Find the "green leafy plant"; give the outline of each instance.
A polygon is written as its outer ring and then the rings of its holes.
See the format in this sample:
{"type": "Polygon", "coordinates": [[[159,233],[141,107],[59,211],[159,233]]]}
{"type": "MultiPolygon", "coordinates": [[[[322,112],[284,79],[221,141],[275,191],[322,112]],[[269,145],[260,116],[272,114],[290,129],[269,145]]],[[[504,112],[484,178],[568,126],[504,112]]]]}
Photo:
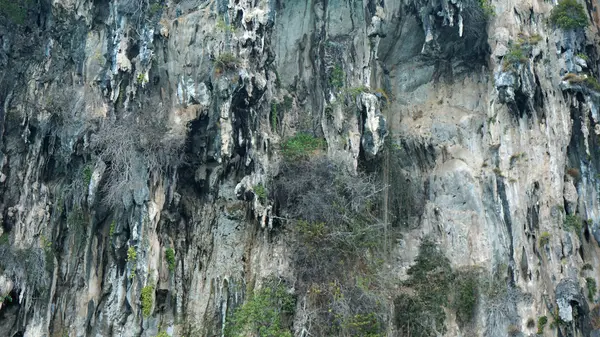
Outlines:
{"type": "Polygon", "coordinates": [[[542,316],[538,318],[537,329],[537,334],[543,334],[543,332],[544,328],[548,321],[548,320],[547,316],[542,316]]]}
{"type": "Polygon", "coordinates": [[[325,142],[324,140],[305,133],[297,133],[296,135],[286,140],[283,144],[282,148],[282,152],[284,156],[287,160],[297,160],[308,159],[312,155],[317,153],[322,150],[325,146],[325,142]]]}
{"type": "Polygon", "coordinates": [[[584,280],[586,280],[586,282],[588,293],[588,298],[590,301],[594,301],[594,298],[597,292],[597,284],[594,278],[588,277],[584,280]]]}
{"type": "Polygon", "coordinates": [[[167,248],[165,252],[165,256],[168,266],[168,267],[171,272],[175,270],[175,250],[174,252],[173,248],[167,248]]]}
{"type": "Polygon", "coordinates": [[[127,261],[130,262],[135,262],[137,258],[137,253],[134,247],[132,246],[130,246],[127,251],[127,261]]]}
{"type": "Polygon", "coordinates": [[[161,330],[155,337],[170,337],[166,331],[165,330],[161,330]]]}
{"type": "Polygon", "coordinates": [[[478,0],[478,3],[482,11],[486,18],[492,17],[495,16],[495,9],[490,0],[478,0]]]}
{"type": "Polygon", "coordinates": [[[516,43],[509,46],[509,51],[504,57],[503,61],[503,65],[505,70],[514,70],[518,65],[526,63],[528,60],[527,54],[527,50],[520,44],[516,43]]]}
{"type": "Polygon", "coordinates": [[[142,313],[144,317],[148,317],[151,315],[154,298],[153,299],[154,291],[154,287],[149,285],[144,287],[143,286],[141,293],[141,301],[142,313]]]}
{"type": "Polygon", "coordinates": [[[236,309],[233,315],[229,317],[226,323],[225,336],[238,337],[252,335],[268,337],[292,337],[293,335],[289,327],[289,319],[293,315],[295,306],[295,296],[289,293],[284,285],[271,283],[259,290],[255,291],[249,299],[240,307],[236,309]]]}
{"type": "Polygon", "coordinates": [[[568,30],[582,28],[586,27],[589,24],[587,18],[586,12],[582,4],[579,3],[575,0],[561,0],[552,10],[550,17],[550,22],[562,29],[568,30]]]}
{"type": "Polygon", "coordinates": [[[253,188],[254,193],[259,200],[263,203],[266,201],[267,197],[267,191],[263,184],[260,184],[260,183],[256,185],[253,188]]]}
{"type": "Polygon", "coordinates": [[[564,222],[564,229],[566,230],[575,232],[576,234],[580,234],[582,230],[582,221],[580,217],[576,215],[567,215],[564,222]]]}

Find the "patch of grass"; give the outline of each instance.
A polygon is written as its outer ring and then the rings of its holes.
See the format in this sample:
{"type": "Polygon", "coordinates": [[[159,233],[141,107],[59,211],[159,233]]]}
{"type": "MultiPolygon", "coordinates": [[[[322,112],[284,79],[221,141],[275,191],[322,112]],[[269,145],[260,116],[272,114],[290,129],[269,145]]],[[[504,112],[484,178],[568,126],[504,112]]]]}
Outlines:
{"type": "Polygon", "coordinates": [[[149,317],[152,313],[152,309],[154,298],[153,299],[154,291],[154,287],[149,285],[144,287],[143,286],[141,293],[141,301],[142,313],[144,317],[149,317]]]}
{"type": "Polygon", "coordinates": [[[233,53],[229,52],[223,52],[216,57],[214,61],[215,67],[216,65],[216,70],[219,72],[226,70],[234,70],[238,68],[240,64],[240,61],[233,53]]]}
{"type": "Polygon", "coordinates": [[[552,10],[550,17],[550,22],[562,29],[567,30],[582,28],[586,27],[588,24],[587,15],[583,5],[574,0],[561,0],[552,10]]]}
{"type": "Polygon", "coordinates": [[[595,279],[590,277],[588,277],[584,280],[586,280],[586,284],[588,292],[588,299],[593,302],[594,300],[594,298],[597,292],[597,284],[595,279]]]}
{"type": "Polygon", "coordinates": [[[324,140],[313,136],[306,133],[298,133],[285,141],[282,147],[282,152],[285,158],[292,161],[297,160],[308,159],[312,155],[317,153],[323,150],[326,144],[324,140]]]}
{"type": "Polygon", "coordinates": [[[543,334],[544,328],[548,321],[548,320],[547,316],[542,316],[538,318],[537,327],[537,334],[543,334]]]}
{"type": "Polygon", "coordinates": [[[127,261],[130,262],[135,262],[137,258],[137,253],[134,247],[132,246],[131,245],[128,249],[127,254],[127,261]]]}
{"type": "Polygon", "coordinates": [[[576,233],[576,234],[580,234],[582,230],[582,221],[580,217],[576,215],[567,215],[564,222],[564,229],[568,231],[572,231],[576,233]]]}
{"type": "Polygon", "coordinates": [[[254,193],[261,203],[264,203],[267,199],[268,194],[266,189],[263,184],[258,184],[253,187],[253,189],[254,193]]]}
{"type": "Polygon", "coordinates": [[[293,335],[290,329],[290,319],[294,312],[296,299],[293,294],[290,294],[284,285],[271,283],[261,289],[254,292],[250,298],[229,317],[226,323],[225,332],[225,336],[239,337],[252,335],[270,337],[292,337],[293,335]]]}
{"type": "Polygon", "coordinates": [[[527,48],[519,43],[514,43],[509,46],[509,52],[504,56],[503,60],[503,64],[504,70],[515,70],[518,65],[526,63],[528,60],[528,48],[527,48]]]}
{"type": "Polygon", "coordinates": [[[116,225],[116,220],[113,220],[110,225],[109,232],[109,237],[113,237],[114,233],[115,233],[116,225]]]}
{"type": "Polygon", "coordinates": [[[216,28],[221,31],[224,32],[229,33],[233,33],[236,31],[235,27],[226,23],[224,18],[223,17],[219,17],[217,20],[216,24],[216,28]]]}
{"type": "Polygon", "coordinates": [[[589,61],[589,57],[585,54],[583,53],[579,53],[577,54],[576,55],[576,56],[582,59],[587,62],[589,61]]]}
{"type": "Polygon", "coordinates": [[[165,257],[168,265],[169,271],[173,272],[174,271],[176,266],[175,257],[175,252],[173,248],[167,248],[165,252],[165,257]]]}
{"type": "Polygon", "coordinates": [[[550,241],[551,235],[549,232],[545,231],[540,234],[539,243],[539,247],[541,248],[546,246],[549,242],[550,241]]]}
{"type": "Polygon", "coordinates": [[[161,330],[155,337],[170,337],[166,331],[165,330],[161,330]]]}

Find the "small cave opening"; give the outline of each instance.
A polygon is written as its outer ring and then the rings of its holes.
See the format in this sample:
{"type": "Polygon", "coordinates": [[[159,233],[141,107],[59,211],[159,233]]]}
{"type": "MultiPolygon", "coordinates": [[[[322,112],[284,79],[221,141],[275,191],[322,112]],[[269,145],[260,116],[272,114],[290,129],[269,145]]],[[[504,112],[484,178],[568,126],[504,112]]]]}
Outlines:
{"type": "Polygon", "coordinates": [[[589,226],[586,225],[584,229],[584,233],[583,231],[584,237],[587,243],[591,242],[590,241],[590,233],[589,226]]]}

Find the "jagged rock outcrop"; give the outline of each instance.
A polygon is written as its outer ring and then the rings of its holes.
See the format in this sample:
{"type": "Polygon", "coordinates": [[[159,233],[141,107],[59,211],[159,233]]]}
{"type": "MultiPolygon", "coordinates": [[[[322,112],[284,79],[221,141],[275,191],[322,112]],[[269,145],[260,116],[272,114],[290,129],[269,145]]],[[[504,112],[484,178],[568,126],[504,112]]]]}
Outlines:
{"type": "MultiPolygon", "coordinates": [[[[311,135],[311,154],[326,155],[332,162],[313,171],[348,172],[358,178],[367,173],[381,184],[381,203],[368,203],[362,211],[379,213],[385,257],[376,261],[377,282],[362,278],[352,296],[369,299],[350,323],[334,317],[351,331],[374,320],[378,335],[401,336],[410,320],[398,313],[403,296],[418,294],[417,276],[424,257],[423,243],[432,240],[449,263],[427,271],[441,283],[473,291],[466,310],[451,288],[439,293],[455,294],[413,313],[428,324],[423,335],[468,336],[586,336],[600,333],[597,285],[600,280],[600,151],[598,17],[593,3],[581,1],[588,26],[564,29],[548,21],[555,3],[534,1],[331,0],[327,1],[220,0],[142,1],[39,0],[0,5],[0,215],[0,336],[227,336],[232,315],[275,278],[297,300],[283,321],[295,336],[312,336],[311,322],[319,322],[311,307],[325,293],[342,294],[341,283],[308,287],[299,275],[294,239],[299,235],[322,235],[324,228],[288,217],[277,187],[278,176],[290,171],[290,141],[296,135],[311,135]],[[441,277],[439,271],[452,270],[452,280],[441,277]]],[[[351,274],[369,270],[375,247],[351,243],[365,250],[351,274]]]]}

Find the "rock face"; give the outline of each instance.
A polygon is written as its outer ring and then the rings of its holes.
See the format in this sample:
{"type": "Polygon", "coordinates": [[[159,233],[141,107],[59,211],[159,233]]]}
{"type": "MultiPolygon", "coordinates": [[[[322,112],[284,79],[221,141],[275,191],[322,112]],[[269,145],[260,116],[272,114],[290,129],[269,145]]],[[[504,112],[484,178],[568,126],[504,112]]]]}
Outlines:
{"type": "Polygon", "coordinates": [[[285,165],[285,142],[297,133],[325,139],[327,156],[353,174],[377,172],[387,188],[382,198],[386,256],[378,266],[384,273],[385,310],[378,314],[378,335],[405,336],[396,299],[405,294],[422,241],[431,238],[456,272],[476,270],[480,276],[467,322],[454,295],[443,306],[443,324],[431,323],[427,336],[581,336],[600,335],[600,313],[596,283],[600,282],[600,107],[598,19],[594,3],[581,1],[589,26],[566,29],[546,22],[556,4],[542,1],[325,0],[196,0],[138,1],[39,0],[0,5],[0,215],[0,336],[225,336],[231,315],[273,276],[286,281],[297,302],[288,323],[294,336],[311,336],[310,295],[295,288],[297,275],[289,242],[296,233],[281,211],[272,182],[285,165]]]}

